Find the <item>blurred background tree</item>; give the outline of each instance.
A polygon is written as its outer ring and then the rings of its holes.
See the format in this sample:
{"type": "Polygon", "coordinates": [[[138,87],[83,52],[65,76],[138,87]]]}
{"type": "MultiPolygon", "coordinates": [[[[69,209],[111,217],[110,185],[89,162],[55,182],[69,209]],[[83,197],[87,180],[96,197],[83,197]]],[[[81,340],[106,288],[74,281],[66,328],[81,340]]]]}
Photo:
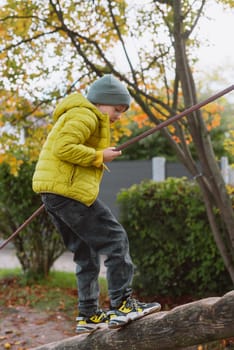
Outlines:
{"type": "MultiPolygon", "coordinates": [[[[38,140],[42,142],[50,119],[51,109],[60,98],[74,90],[85,93],[87,84],[106,73],[112,73],[126,84],[135,102],[151,123],[158,124],[184,109],[194,104],[202,97],[198,92],[193,72],[193,66],[196,61],[196,48],[200,46],[197,37],[197,25],[206,12],[207,0],[179,0],[173,2],[169,0],[154,0],[144,3],[118,2],[110,0],[81,1],[35,0],[17,2],[10,0],[5,0],[0,10],[1,50],[0,56],[1,66],[0,98],[4,98],[6,90],[9,100],[0,116],[0,120],[4,125],[4,130],[8,133],[10,126],[23,131],[24,142],[20,145],[26,149],[31,148],[30,144],[37,143],[36,132],[40,134],[38,140]],[[14,97],[30,101],[27,112],[20,114],[18,110],[19,100],[13,106],[14,97]],[[43,111],[44,115],[37,115],[38,111],[43,111]],[[119,57],[124,63],[120,65],[118,61],[119,57]]],[[[203,112],[197,111],[161,131],[160,135],[170,147],[176,156],[194,177],[202,173],[197,179],[202,195],[213,236],[232,280],[234,283],[234,215],[231,201],[220,171],[211,138],[211,132],[219,122],[220,105],[212,104],[203,112]],[[223,222],[224,230],[221,235],[216,218],[213,214],[213,207],[219,212],[223,222]]],[[[5,154],[11,155],[9,147],[2,150],[2,158],[6,162],[5,154]]],[[[219,0],[221,4],[231,8],[233,1],[219,0]]],[[[18,167],[21,163],[20,156],[14,154],[18,167]]],[[[35,147],[34,158],[40,149],[35,147]]],[[[225,99],[221,99],[216,103],[220,104],[225,99]]],[[[123,128],[128,129],[126,124],[123,128]]]]}

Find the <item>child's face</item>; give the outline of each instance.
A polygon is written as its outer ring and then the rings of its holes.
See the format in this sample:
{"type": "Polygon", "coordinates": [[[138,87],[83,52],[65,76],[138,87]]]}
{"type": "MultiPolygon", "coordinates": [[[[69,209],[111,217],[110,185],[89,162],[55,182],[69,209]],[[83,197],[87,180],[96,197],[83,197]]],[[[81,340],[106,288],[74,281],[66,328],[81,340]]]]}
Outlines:
{"type": "Polygon", "coordinates": [[[126,111],[127,107],[124,105],[115,105],[117,106],[111,105],[103,105],[97,104],[96,107],[103,113],[105,113],[109,115],[110,121],[112,123],[120,119],[121,114],[126,111]]]}

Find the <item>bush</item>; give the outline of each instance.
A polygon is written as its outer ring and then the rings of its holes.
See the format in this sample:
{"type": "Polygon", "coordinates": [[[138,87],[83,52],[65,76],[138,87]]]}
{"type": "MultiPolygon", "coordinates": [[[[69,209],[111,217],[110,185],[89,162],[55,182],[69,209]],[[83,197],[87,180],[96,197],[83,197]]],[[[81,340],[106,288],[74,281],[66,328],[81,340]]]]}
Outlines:
{"type": "MultiPolygon", "coordinates": [[[[25,275],[33,279],[40,278],[47,275],[54,262],[65,250],[64,245],[54,226],[45,211],[38,216],[34,218],[32,222],[21,231],[12,241],[16,249],[16,253],[25,275]]],[[[3,238],[10,236],[19,226],[23,224],[25,220],[29,218],[33,212],[41,206],[41,201],[40,196],[34,193],[31,185],[35,164],[24,163],[21,167],[18,176],[10,175],[10,167],[3,162],[0,166],[0,230],[3,234],[3,238]]]]}
{"type": "Polygon", "coordinates": [[[151,181],[143,182],[138,185],[134,185],[127,190],[122,190],[118,197],[118,201],[120,205],[120,219],[128,233],[132,257],[136,267],[136,272],[134,280],[134,288],[139,292],[146,295],[157,295],[178,296],[185,295],[202,296],[214,293],[221,293],[230,288],[232,284],[212,236],[203,202],[197,185],[182,178],[178,179],[170,178],[165,181],[158,183],[151,181]]]}

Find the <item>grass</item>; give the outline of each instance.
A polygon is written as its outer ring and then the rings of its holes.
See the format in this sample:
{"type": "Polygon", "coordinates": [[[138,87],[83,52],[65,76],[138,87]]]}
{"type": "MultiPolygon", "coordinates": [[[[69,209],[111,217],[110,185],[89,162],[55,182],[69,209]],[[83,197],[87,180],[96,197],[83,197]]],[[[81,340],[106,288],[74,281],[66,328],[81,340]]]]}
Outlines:
{"type": "MultiPolygon", "coordinates": [[[[58,271],[52,271],[47,278],[44,278],[34,283],[26,281],[20,269],[0,269],[0,306],[6,307],[25,306],[33,307],[39,311],[65,311],[73,320],[77,312],[77,288],[75,275],[74,273],[58,271]]],[[[107,298],[107,284],[104,278],[99,278],[100,292],[100,305],[105,305],[107,298]]]]}
{"type": "MultiPolygon", "coordinates": [[[[76,281],[74,273],[70,272],[57,271],[54,271],[50,272],[49,276],[42,279],[38,279],[36,283],[51,288],[57,287],[62,288],[76,288],[76,281]]],[[[22,285],[30,285],[32,282],[25,277],[20,268],[17,268],[13,269],[0,269],[0,279],[18,278],[19,283],[22,285]]]]}
{"type": "Polygon", "coordinates": [[[6,278],[19,276],[22,275],[22,270],[19,268],[16,268],[12,269],[0,269],[0,279],[6,278]]]}
{"type": "MultiPolygon", "coordinates": [[[[51,271],[48,277],[38,280],[36,283],[49,288],[77,288],[77,283],[75,275],[73,272],[53,271],[51,271]]],[[[22,285],[28,284],[24,277],[20,268],[16,268],[14,269],[0,269],[0,280],[2,279],[17,278],[22,285]]],[[[107,293],[107,283],[105,278],[101,277],[99,278],[100,290],[101,294],[103,294],[107,293]]]]}

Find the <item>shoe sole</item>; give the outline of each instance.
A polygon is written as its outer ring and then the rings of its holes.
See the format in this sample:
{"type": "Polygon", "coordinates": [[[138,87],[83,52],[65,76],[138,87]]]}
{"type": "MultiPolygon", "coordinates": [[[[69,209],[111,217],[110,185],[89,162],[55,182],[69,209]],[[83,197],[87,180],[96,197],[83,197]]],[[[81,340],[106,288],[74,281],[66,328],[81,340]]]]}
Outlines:
{"type": "Polygon", "coordinates": [[[107,323],[105,324],[100,324],[92,328],[88,329],[80,330],[80,331],[76,329],[76,333],[77,335],[84,334],[92,333],[98,330],[105,329],[109,328],[108,327],[108,324],[107,323]]]}
{"type": "Polygon", "coordinates": [[[127,320],[126,321],[118,324],[110,324],[109,322],[108,327],[110,329],[116,329],[121,328],[125,326],[131,322],[137,320],[138,320],[146,316],[160,311],[161,310],[161,306],[160,304],[156,306],[151,308],[150,310],[146,310],[142,312],[139,315],[139,313],[135,316],[133,315],[125,316],[127,320]]]}

